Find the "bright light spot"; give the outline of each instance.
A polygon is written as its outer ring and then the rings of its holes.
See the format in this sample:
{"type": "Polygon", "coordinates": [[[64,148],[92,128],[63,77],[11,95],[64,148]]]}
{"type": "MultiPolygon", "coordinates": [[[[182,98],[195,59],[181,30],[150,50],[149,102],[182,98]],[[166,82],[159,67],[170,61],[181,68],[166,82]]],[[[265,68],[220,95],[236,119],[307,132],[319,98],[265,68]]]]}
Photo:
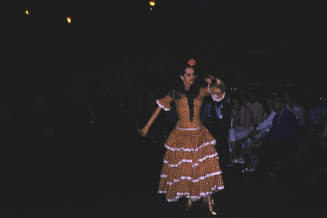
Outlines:
{"type": "Polygon", "coordinates": [[[29,15],[30,13],[28,9],[25,10],[25,15],[29,15]]]}
{"type": "Polygon", "coordinates": [[[69,16],[67,16],[66,20],[68,21],[66,22],[70,24],[72,21],[71,17],[69,16]]]}
{"type": "Polygon", "coordinates": [[[150,0],[149,3],[150,6],[153,7],[154,7],[156,3],[155,2],[154,0],[150,0]]]}

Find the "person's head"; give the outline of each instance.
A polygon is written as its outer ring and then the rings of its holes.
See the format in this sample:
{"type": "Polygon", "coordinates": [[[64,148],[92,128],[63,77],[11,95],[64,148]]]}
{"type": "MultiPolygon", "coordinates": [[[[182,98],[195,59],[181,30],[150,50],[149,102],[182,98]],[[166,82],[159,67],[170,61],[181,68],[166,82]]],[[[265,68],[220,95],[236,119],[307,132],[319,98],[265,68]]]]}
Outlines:
{"type": "Polygon", "coordinates": [[[277,113],[279,113],[285,108],[287,103],[286,104],[286,100],[285,98],[282,94],[278,94],[274,96],[272,102],[272,106],[273,110],[277,113]]]}
{"type": "Polygon", "coordinates": [[[213,88],[212,90],[214,94],[218,96],[218,97],[223,95],[225,93],[226,89],[225,83],[222,81],[220,79],[218,83],[217,80],[213,80],[212,82],[213,88]]]}
{"type": "Polygon", "coordinates": [[[192,86],[194,83],[196,79],[195,69],[193,67],[187,66],[182,73],[179,74],[179,76],[182,81],[184,85],[184,88],[188,88],[192,86]]]}
{"type": "Polygon", "coordinates": [[[196,78],[197,78],[195,63],[196,63],[194,59],[189,59],[186,64],[181,63],[178,68],[178,75],[176,87],[174,87],[174,98],[180,98],[182,93],[186,94],[185,91],[189,94],[194,97],[198,96],[200,89],[200,87],[196,78]]]}
{"type": "Polygon", "coordinates": [[[240,96],[236,96],[232,97],[232,107],[237,110],[239,110],[241,107],[243,103],[242,104],[242,100],[240,96]]]}

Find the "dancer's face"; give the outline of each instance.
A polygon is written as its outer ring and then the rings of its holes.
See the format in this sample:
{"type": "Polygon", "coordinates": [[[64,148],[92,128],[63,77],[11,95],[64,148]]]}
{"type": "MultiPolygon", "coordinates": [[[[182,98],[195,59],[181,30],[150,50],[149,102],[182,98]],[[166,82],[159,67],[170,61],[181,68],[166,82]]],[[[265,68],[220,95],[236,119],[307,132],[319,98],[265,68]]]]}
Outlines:
{"type": "Polygon", "coordinates": [[[193,84],[196,78],[195,73],[193,68],[189,67],[188,67],[186,68],[185,69],[185,73],[181,76],[180,77],[182,80],[185,86],[189,86],[193,84]]]}

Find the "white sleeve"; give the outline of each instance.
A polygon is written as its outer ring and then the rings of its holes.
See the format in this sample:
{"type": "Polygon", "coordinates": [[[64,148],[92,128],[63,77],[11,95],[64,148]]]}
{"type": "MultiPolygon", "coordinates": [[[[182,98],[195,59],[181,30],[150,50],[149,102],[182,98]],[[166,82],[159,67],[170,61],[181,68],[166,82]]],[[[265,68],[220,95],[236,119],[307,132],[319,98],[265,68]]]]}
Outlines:
{"type": "Polygon", "coordinates": [[[275,112],[271,112],[267,119],[266,119],[257,126],[256,130],[261,131],[271,127],[272,125],[272,123],[276,113],[275,112]]]}

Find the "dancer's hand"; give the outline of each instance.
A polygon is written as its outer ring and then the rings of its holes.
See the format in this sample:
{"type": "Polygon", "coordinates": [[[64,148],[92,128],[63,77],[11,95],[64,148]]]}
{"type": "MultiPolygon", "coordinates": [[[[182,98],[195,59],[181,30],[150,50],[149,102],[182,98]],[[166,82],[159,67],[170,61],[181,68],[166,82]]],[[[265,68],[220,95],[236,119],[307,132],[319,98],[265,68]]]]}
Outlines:
{"type": "Polygon", "coordinates": [[[215,78],[211,75],[208,75],[208,76],[204,78],[205,82],[209,84],[211,84],[213,80],[214,82],[215,78]]]}
{"type": "Polygon", "coordinates": [[[206,83],[211,84],[212,80],[208,77],[205,77],[204,80],[206,83]]]}
{"type": "Polygon", "coordinates": [[[144,138],[145,138],[148,132],[148,128],[144,127],[144,128],[138,130],[139,134],[144,138]]]}

